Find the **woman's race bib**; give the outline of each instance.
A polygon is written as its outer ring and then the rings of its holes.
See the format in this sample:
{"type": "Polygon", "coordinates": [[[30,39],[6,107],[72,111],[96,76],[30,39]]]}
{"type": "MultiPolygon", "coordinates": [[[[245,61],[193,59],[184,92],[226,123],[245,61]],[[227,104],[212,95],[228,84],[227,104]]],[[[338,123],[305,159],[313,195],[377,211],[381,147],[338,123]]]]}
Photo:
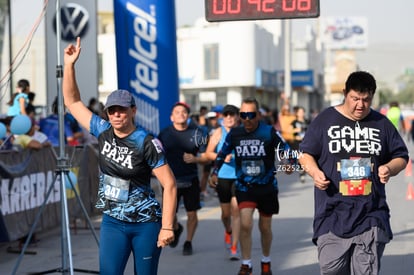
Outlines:
{"type": "Polygon", "coordinates": [[[116,202],[126,202],[128,199],[130,181],[128,180],[121,179],[117,177],[113,177],[105,174],[103,176],[102,184],[103,182],[104,194],[105,198],[116,202]]]}

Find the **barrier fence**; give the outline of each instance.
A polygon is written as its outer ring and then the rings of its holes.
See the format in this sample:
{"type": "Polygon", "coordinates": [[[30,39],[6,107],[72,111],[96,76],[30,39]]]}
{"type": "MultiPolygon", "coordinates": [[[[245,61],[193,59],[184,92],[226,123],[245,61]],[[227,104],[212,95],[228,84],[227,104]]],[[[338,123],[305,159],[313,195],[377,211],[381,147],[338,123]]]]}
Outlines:
{"type": "MultiPolygon", "coordinates": [[[[46,198],[46,194],[53,183],[53,188],[39,221],[35,232],[52,228],[60,225],[61,209],[61,185],[60,174],[57,170],[57,148],[44,148],[40,150],[9,151],[0,153],[0,242],[14,241],[27,235],[41,206],[46,198]]],[[[65,149],[67,158],[70,162],[68,177],[65,181],[70,219],[84,218],[84,214],[74,192],[71,188],[70,181],[73,183],[89,216],[96,215],[100,213],[94,208],[98,183],[98,166],[97,147],[90,145],[79,147],[73,147],[67,146],[65,149]]]]}

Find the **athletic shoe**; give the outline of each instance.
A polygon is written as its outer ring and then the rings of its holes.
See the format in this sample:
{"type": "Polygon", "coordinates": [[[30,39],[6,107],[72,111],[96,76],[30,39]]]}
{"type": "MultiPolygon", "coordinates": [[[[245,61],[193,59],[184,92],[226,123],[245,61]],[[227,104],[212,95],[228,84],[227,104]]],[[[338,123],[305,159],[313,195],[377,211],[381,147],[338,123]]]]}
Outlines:
{"type": "Polygon", "coordinates": [[[174,230],[174,241],[170,242],[169,246],[173,248],[176,247],[179,241],[179,238],[181,234],[183,231],[183,227],[179,222],[178,224],[178,228],[174,230]]]}
{"type": "Polygon", "coordinates": [[[247,265],[242,264],[239,271],[238,275],[252,275],[252,267],[250,267],[247,265]]]}
{"type": "Polygon", "coordinates": [[[224,237],[225,248],[228,249],[230,249],[232,245],[232,236],[230,232],[229,234],[226,230],[225,232],[224,237]]]}
{"type": "Polygon", "coordinates": [[[185,241],[183,248],[183,255],[191,255],[193,254],[192,243],[189,241],[185,241]]]}
{"type": "Polygon", "coordinates": [[[229,259],[232,261],[236,261],[240,259],[239,252],[238,254],[237,247],[231,247],[229,253],[229,259]]]}
{"type": "Polygon", "coordinates": [[[269,262],[267,263],[261,262],[261,275],[272,275],[271,267],[271,263],[269,262]]]}

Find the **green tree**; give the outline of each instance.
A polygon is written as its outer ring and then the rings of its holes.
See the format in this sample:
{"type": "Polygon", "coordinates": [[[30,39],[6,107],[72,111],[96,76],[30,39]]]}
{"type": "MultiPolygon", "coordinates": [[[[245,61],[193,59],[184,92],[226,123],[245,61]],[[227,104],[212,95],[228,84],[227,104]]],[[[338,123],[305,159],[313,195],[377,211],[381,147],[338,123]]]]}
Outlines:
{"type": "Polygon", "coordinates": [[[388,104],[392,100],[394,96],[392,91],[390,88],[386,87],[385,87],[377,90],[378,98],[378,105],[381,106],[388,104]]]}
{"type": "Polygon", "coordinates": [[[397,100],[402,103],[405,104],[413,104],[414,102],[414,74],[408,73],[406,73],[398,78],[399,86],[400,87],[399,91],[397,95],[397,100]]]}

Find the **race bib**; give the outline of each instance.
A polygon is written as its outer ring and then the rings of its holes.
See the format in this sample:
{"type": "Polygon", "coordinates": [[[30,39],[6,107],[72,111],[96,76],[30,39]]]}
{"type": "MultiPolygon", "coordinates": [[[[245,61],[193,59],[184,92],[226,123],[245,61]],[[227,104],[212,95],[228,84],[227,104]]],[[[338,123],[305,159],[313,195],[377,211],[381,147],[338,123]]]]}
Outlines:
{"type": "Polygon", "coordinates": [[[344,180],[371,179],[371,163],[370,158],[360,158],[358,159],[342,159],[340,162],[340,169],[341,179],[344,180]]]}
{"type": "Polygon", "coordinates": [[[103,182],[102,180],[104,191],[104,195],[106,199],[111,200],[117,202],[126,202],[128,199],[128,195],[129,191],[130,181],[107,175],[103,175],[103,182]]]}
{"type": "Polygon", "coordinates": [[[356,158],[354,159],[342,159],[339,164],[339,169],[342,180],[339,183],[339,189],[340,193],[344,196],[356,196],[367,195],[371,194],[372,190],[372,183],[371,179],[372,165],[370,158],[356,158]]]}
{"type": "Polygon", "coordinates": [[[242,170],[245,175],[252,176],[257,176],[264,172],[265,171],[264,166],[263,160],[243,160],[242,163],[242,170]]]}

